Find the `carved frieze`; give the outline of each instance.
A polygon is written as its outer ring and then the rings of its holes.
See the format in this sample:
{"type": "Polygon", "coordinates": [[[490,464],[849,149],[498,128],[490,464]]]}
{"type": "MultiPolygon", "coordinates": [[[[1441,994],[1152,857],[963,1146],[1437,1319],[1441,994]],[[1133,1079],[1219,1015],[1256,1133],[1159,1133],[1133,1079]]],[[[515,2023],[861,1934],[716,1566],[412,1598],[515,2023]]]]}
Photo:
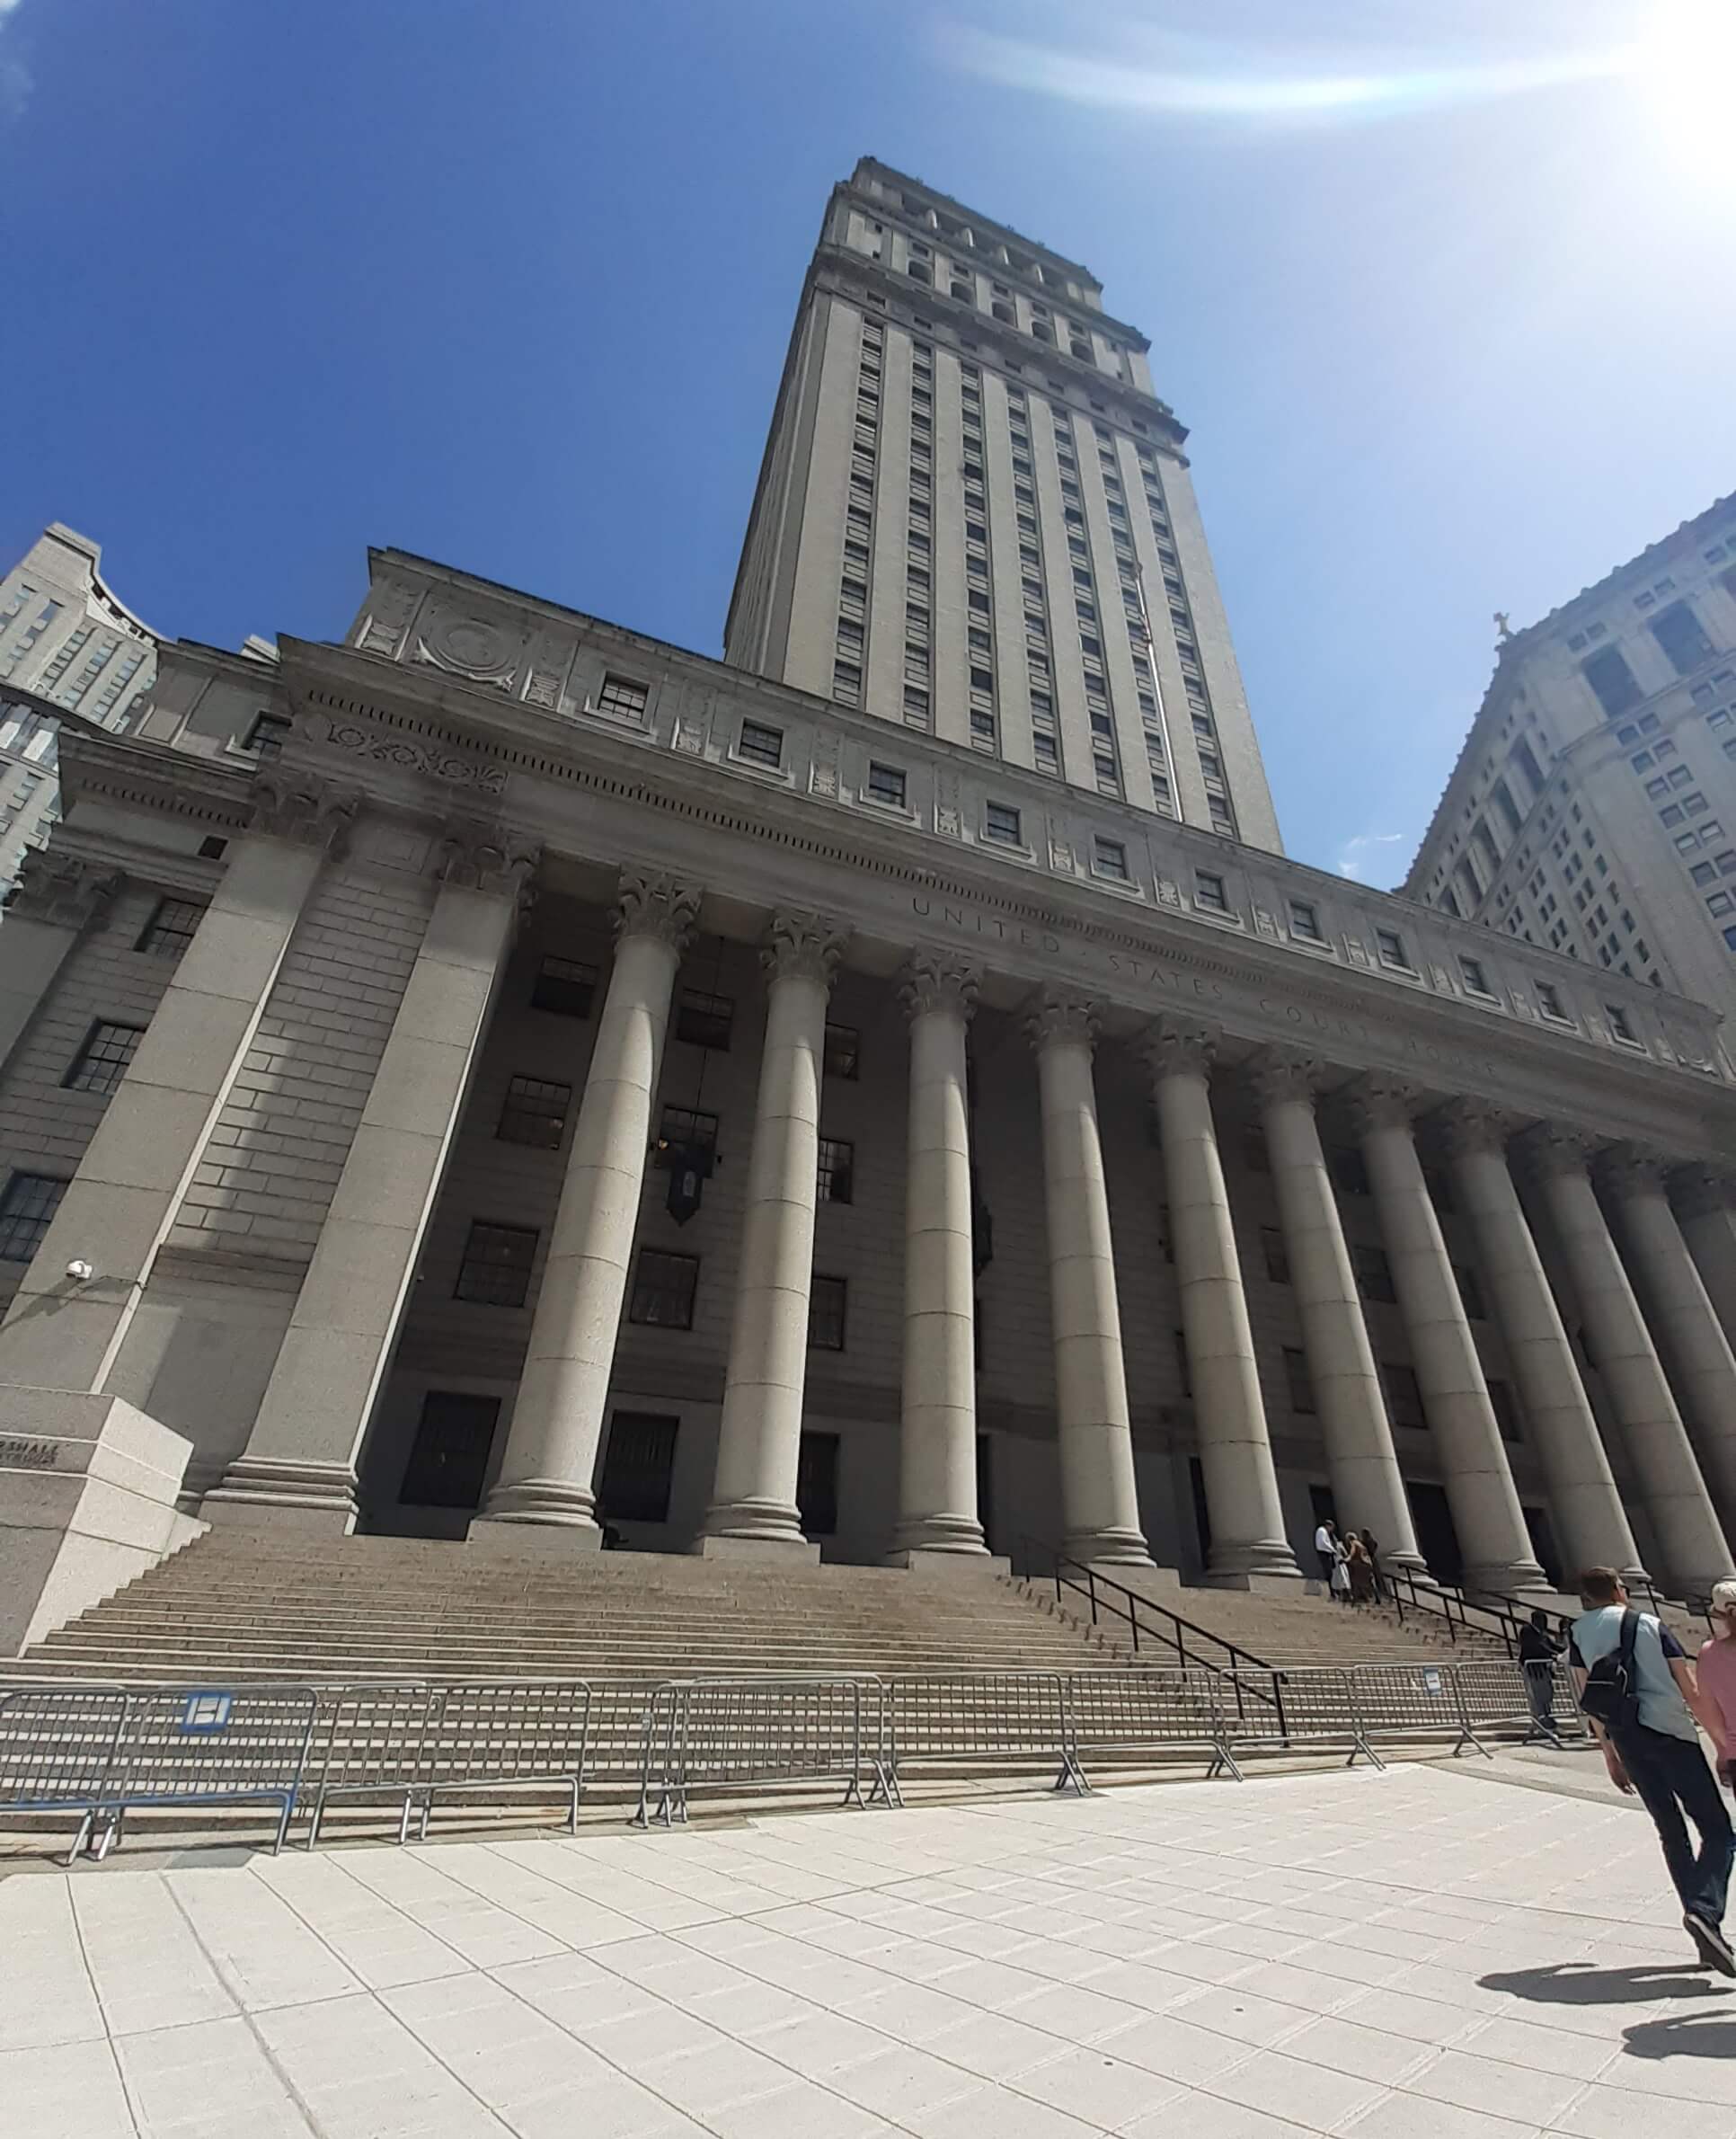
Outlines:
{"type": "MultiPolygon", "coordinates": [[[[430,741],[380,729],[365,723],[334,720],[325,723],[323,741],[369,761],[430,777],[456,786],[471,788],[483,794],[496,798],[504,793],[508,775],[505,766],[430,741]]],[[[318,722],[309,720],[309,739],[320,740],[318,722]]]]}
{"type": "Polygon", "coordinates": [[[423,661],[472,681],[509,689],[525,657],[529,633],[525,623],[492,617],[467,608],[440,608],[425,616],[417,638],[417,657],[423,661]]]}
{"type": "Polygon", "coordinates": [[[358,642],[362,652],[385,655],[394,660],[401,657],[408,631],[421,601],[421,590],[408,585],[388,583],[373,589],[358,642]]]}

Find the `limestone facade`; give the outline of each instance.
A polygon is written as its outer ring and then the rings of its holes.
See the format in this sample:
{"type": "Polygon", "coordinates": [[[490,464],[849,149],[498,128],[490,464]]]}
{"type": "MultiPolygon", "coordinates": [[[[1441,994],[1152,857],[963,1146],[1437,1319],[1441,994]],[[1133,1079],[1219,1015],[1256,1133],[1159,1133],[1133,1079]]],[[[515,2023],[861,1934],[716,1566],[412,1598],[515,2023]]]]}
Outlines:
{"type": "Polygon", "coordinates": [[[606,1524],[638,1547],[964,1563],[1033,1536],[1090,1559],[1244,1584],[1295,1580],[1321,1506],[1376,1532],[1388,1558],[1523,1593],[1595,1554],[1696,1592],[1727,1571],[1736,1501],[1732,1246],[1719,1167],[1736,1131],[1736,1087],[1712,1011],[1186,825],[398,553],[383,552],[342,644],[284,641],[278,668],[173,650],[140,733],[63,735],[66,820],[0,930],[0,1236],[13,1298],[0,1336],[7,1433],[26,1439],[53,1391],[115,1398],[190,1444],[181,1507],[205,1521],[337,1537],[351,1527],[471,1538],[474,1550],[589,1550],[606,1524]]]}

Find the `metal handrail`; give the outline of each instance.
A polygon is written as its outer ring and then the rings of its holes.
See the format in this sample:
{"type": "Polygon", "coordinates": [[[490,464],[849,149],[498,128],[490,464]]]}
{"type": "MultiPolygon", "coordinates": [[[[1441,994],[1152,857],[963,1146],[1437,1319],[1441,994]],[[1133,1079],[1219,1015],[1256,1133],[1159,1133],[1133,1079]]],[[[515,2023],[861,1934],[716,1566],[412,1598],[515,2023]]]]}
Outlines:
{"type": "Polygon", "coordinates": [[[1161,1605],[1046,1541],[1025,1533],[1019,1540],[1023,1575],[1029,1580],[1034,1572],[1031,1563],[1033,1554],[1046,1556],[1050,1563],[1041,1578],[1053,1581],[1058,1607],[1065,1588],[1087,1597],[1093,1628],[1100,1625],[1100,1608],[1126,1620],[1135,1656],[1140,1654],[1140,1608],[1154,1615],[1155,1623],[1145,1628],[1146,1636],[1171,1647],[1182,1669],[1197,1665],[1218,1673],[1234,1685],[1238,1718],[1245,1718],[1244,1691],[1271,1705],[1282,1734],[1284,1726],[1283,1671],[1253,1652],[1161,1605]],[[1222,1653],[1222,1662],[1209,1653],[1188,1655],[1188,1636],[1222,1653]],[[1270,1690],[1243,1678],[1244,1669],[1270,1680],[1270,1690]]]}

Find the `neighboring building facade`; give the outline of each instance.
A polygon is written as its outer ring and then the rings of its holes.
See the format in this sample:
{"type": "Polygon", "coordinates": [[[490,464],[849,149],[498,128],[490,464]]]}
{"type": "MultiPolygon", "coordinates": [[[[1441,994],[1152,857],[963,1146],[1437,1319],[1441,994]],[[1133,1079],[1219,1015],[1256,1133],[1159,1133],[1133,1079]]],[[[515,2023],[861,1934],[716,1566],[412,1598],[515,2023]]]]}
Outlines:
{"type": "Polygon", "coordinates": [[[1144,335],[1104,311],[1101,286],[1086,270],[868,158],[834,191],[799,307],[728,620],[727,661],[1010,764],[1271,850],[1282,850],[1275,815],[1182,445],[1186,431],[1153,392],[1144,335]]]}
{"type": "Polygon", "coordinates": [[[1495,675],[1404,889],[1411,896],[1599,968],[1655,982],[1725,1010],[1736,1003],[1736,497],[1726,498],[1532,626],[1501,641],[1495,675]]]}
{"type": "Polygon", "coordinates": [[[124,737],[70,722],[62,741],[65,822],[29,869],[0,939],[0,1265],[13,1291],[0,1335],[0,1522],[74,1442],[132,1435],[134,1491],[262,1535],[339,1539],[352,1527],[458,1538],[478,1553],[594,1549],[605,1521],[634,1547],[961,1564],[1033,1536],[1100,1565],[1160,1564],[1225,1584],[1293,1583],[1321,1511],[1376,1532],[1386,1559],[1521,1593],[1589,1560],[1639,1568],[1695,1593],[1728,1571],[1736,1505],[1736,1230],[1717,1172],[1736,1140],[1736,1074],[1709,1009],[1388,897],[996,750],[784,680],[712,661],[403,553],[385,551],[341,643],[283,641],[279,663],[167,647],[150,708],[124,737]],[[1705,1192],[1679,1221],[1668,1192],[1705,1192]]]}
{"type": "Polygon", "coordinates": [[[100,574],[100,546],[58,523],[50,527],[0,582],[0,892],[13,885],[25,851],[41,847],[58,819],[57,721],[48,706],[74,710],[102,726],[123,732],[155,678],[157,636],[112,594],[100,574]]]}

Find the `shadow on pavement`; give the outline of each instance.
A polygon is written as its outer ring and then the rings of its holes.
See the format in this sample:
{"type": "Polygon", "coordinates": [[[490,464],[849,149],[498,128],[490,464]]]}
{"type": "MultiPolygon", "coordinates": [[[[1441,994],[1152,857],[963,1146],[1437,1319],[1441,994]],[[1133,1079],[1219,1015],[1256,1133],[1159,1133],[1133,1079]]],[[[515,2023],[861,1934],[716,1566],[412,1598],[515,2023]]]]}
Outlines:
{"type": "Polygon", "coordinates": [[[1736,1997],[1736,1992],[1712,1985],[1705,1972],[1685,1963],[1595,1969],[1588,1964],[1564,1963],[1540,1968],[1491,1974],[1478,1979],[1481,1986],[1540,2003],[1590,2006],[1632,2002],[1654,2003],[1663,1998],[1736,1997]]]}
{"type": "Polygon", "coordinates": [[[1724,2059],[1736,2058],[1736,2022],[1714,2012],[1696,2015],[1686,2014],[1634,2025],[1623,2032],[1627,2055],[1652,2060],[1682,2055],[1724,2059]]]}

